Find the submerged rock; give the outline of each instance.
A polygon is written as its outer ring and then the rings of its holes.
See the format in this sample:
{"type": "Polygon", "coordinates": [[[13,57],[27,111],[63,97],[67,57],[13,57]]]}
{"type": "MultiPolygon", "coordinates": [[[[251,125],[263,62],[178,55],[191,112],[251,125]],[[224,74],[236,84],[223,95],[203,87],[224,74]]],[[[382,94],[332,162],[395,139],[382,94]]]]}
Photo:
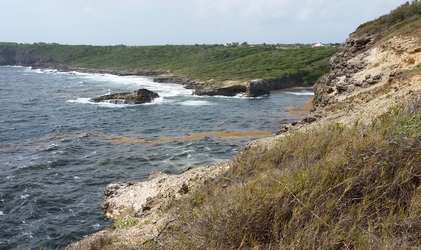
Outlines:
{"type": "Polygon", "coordinates": [[[140,89],[133,92],[127,92],[111,94],[105,95],[98,97],[92,99],[92,101],[97,102],[107,102],[117,104],[140,104],[152,102],[154,99],[159,97],[160,96],[156,93],[146,89],[140,89]]]}

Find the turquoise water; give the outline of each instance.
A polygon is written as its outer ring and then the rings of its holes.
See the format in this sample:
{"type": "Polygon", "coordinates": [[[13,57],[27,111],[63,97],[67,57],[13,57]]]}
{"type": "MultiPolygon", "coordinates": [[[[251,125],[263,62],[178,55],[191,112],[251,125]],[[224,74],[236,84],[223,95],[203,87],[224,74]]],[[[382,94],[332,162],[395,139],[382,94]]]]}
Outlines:
{"type": "Polygon", "coordinates": [[[100,230],[111,223],[103,218],[101,207],[104,187],[110,183],[145,179],[151,172],[160,171],[171,173],[179,173],[190,167],[209,164],[231,158],[249,139],[226,140],[206,137],[196,141],[168,140],[164,143],[151,143],[127,142],[131,139],[145,138],[149,140],[158,140],[163,137],[170,138],[201,132],[216,131],[250,131],[255,130],[276,131],[282,119],[292,119],[286,112],[286,107],[304,104],[312,94],[304,91],[288,91],[275,93],[271,96],[257,99],[214,97],[196,97],[188,90],[179,85],[153,83],[150,78],[77,73],[73,72],[66,73],[47,70],[34,70],[22,67],[0,67],[0,249],[28,249],[32,248],[57,249],[77,240],[83,236],[100,230]],[[158,92],[161,97],[152,104],[142,105],[116,105],[104,103],[94,104],[88,100],[93,97],[111,92],[134,90],[142,87],[158,92]]]}

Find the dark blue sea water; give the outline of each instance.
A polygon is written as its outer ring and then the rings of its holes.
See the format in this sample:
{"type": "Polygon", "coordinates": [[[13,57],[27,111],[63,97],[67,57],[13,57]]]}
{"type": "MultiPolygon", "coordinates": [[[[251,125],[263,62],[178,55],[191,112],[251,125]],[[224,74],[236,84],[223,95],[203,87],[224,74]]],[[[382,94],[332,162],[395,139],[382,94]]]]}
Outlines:
{"type": "Polygon", "coordinates": [[[102,229],[110,223],[103,218],[101,208],[104,186],[114,182],[146,179],[151,172],[160,171],[179,173],[190,167],[209,164],[231,158],[250,138],[231,140],[207,138],[195,141],[187,140],[171,140],[171,138],[199,132],[218,131],[240,131],[261,130],[276,131],[282,119],[289,119],[286,108],[295,105],[301,105],[309,99],[309,93],[299,92],[279,92],[267,97],[258,99],[211,97],[196,97],[180,85],[154,83],[148,78],[46,71],[20,67],[0,67],[0,249],[53,249],[60,248],[86,235],[102,229]],[[132,106],[90,103],[89,98],[112,92],[133,90],[144,87],[158,92],[162,97],[152,104],[132,106]],[[167,138],[164,143],[140,143],[139,137],[157,141],[163,137],[167,138]]]}

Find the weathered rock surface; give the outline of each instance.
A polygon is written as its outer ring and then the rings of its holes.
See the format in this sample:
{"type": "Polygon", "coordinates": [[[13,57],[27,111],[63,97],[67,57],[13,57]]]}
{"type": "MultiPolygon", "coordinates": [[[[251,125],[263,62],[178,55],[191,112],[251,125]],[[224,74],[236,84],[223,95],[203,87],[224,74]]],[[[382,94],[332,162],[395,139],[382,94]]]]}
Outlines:
{"type": "Polygon", "coordinates": [[[368,34],[363,34],[353,33],[340,50],[331,60],[331,72],[327,75],[321,78],[314,86],[315,96],[314,102],[316,106],[323,107],[340,101],[352,95],[371,90],[388,82],[399,76],[400,72],[411,70],[419,64],[421,60],[421,53],[417,52],[420,45],[416,37],[398,35],[385,40],[382,33],[368,34]]]}
{"type": "Polygon", "coordinates": [[[170,175],[159,173],[151,176],[149,180],[143,182],[110,184],[105,191],[105,201],[103,205],[106,217],[113,219],[124,218],[128,216],[136,220],[137,222],[136,226],[130,228],[110,230],[104,230],[89,236],[83,240],[69,246],[65,249],[100,249],[102,244],[110,244],[109,240],[112,239],[117,242],[124,242],[131,246],[135,246],[141,248],[142,244],[157,237],[164,228],[165,228],[174,220],[175,216],[167,208],[176,200],[191,193],[205,182],[217,177],[229,169],[229,165],[222,164],[217,166],[197,168],[188,171],[180,175],[170,175]]]}
{"type": "Polygon", "coordinates": [[[356,82],[352,77],[352,75],[364,69],[367,65],[367,63],[364,59],[364,55],[375,42],[375,35],[366,35],[362,37],[355,37],[351,35],[351,37],[346,42],[338,53],[332,57],[330,61],[331,67],[331,72],[327,75],[322,77],[316,84],[314,88],[315,92],[315,103],[322,106],[329,104],[331,101],[331,97],[339,94],[352,92],[356,86],[365,86],[364,82],[356,82]]]}
{"type": "Polygon", "coordinates": [[[95,98],[92,99],[92,101],[97,102],[107,102],[117,104],[142,104],[152,102],[154,99],[159,97],[160,96],[156,93],[146,89],[140,89],[133,92],[128,92],[111,94],[102,96],[95,98]]]}
{"type": "Polygon", "coordinates": [[[246,88],[247,86],[247,89],[245,93],[246,96],[251,97],[256,97],[264,95],[268,95],[270,94],[270,90],[276,90],[275,88],[271,88],[267,86],[264,80],[253,80],[249,82],[248,82],[246,88]]]}
{"type": "Polygon", "coordinates": [[[228,165],[224,164],[213,167],[205,168],[206,167],[192,169],[180,175],[170,175],[162,173],[152,174],[149,180],[143,182],[131,183],[124,183],[110,184],[105,191],[105,200],[103,207],[107,218],[117,218],[130,210],[130,213],[136,217],[141,217],[150,213],[154,209],[163,207],[175,199],[177,199],[194,189],[205,181],[217,176],[228,169],[228,165]]]}
{"type": "Polygon", "coordinates": [[[265,95],[269,95],[271,91],[278,90],[287,89],[293,87],[300,87],[304,86],[303,80],[298,77],[281,77],[283,78],[269,80],[257,79],[249,81],[241,82],[236,81],[229,83],[212,84],[206,83],[200,83],[196,82],[194,86],[195,91],[194,93],[195,95],[216,96],[220,95],[223,96],[234,96],[240,94],[249,97],[256,97],[265,95]]]}
{"type": "Polygon", "coordinates": [[[234,95],[242,94],[247,97],[256,97],[265,95],[269,95],[271,91],[291,88],[296,87],[307,87],[302,78],[297,76],[287,76],[276,79],[262,80],[264,79],[258,79],[247,81],[223,81],[221,82],[211,79],[207,81],[199,81],[185,78],[169,74],[163,74],[153,78],[155,82],[164,83],[174,83],[181,84],[190,89],[194,89],[194,94],[201,96],[236,96],[234,95]]]}

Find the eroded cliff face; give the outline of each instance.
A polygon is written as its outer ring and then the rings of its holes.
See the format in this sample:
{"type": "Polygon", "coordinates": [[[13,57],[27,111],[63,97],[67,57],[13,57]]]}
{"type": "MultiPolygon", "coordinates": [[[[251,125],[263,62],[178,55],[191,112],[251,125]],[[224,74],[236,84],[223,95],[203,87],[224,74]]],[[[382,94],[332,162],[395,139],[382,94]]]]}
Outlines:
{"type": "Polygon", "coordinates": [[[29,49],[18,49],[10,47],[3,47],[5,48],[0,48],[0,65],[10,65],[31,66],[48,67],[51,61],[49,58],[44,58],[37,55],[31,50],[29,49]]]}
{"type": "Polygon", "coordinates": [[[315,94],[312,112],[305,118],[297,123],[281,125],[279,132],[280,134],[307,127],[314,127],[333,122],[350,125],[357,122],[369,123],[374,119],[388,111],[399,102],[416,92],[421,91],[421,39],[417,32],[400,33],[384,35],[387,33],[365,34],[352,33],[338,53],[331,58],[331,72],[324,76],[315,84],[314,89],[315,94]]]}
{"type": "Polygon", "coordinates": [[[314,87],[315,93],[314,103],[317,109],[323,108],[337,104],[350,98],[369,92],[373,100],[382,93],[373,93],[374,89],[383,89],[383,92],[390,90],[397,81],[401,84],[411,82],[410,76],[405,79],[401,78],[407,73],[416,70],[419,66],[421,62],[421,44],[419,39],[416,35],[406,34],[397,34],[393,36],[386,37],[382,34],[358,35],[354,33],[350,37],[339,52],[331,59],[331,72],[319,80],[314,87]]]}
{"type": "Polygon", "coordinates": [[[16,50],[8,48],[0,48],[0,65],[15,65],[16,63],[16,50]]]}
{"type": "Polygon", "coordinates": [[[374,36],[366,36],[368,37],[354,38],[352,37],[348,39],[339,52],[331,58],[330,62],[331,66],[331,72],[327,75],[322,77],[316,84],[314,88],[315,92],[315,104],[319,106],[325,106],[334,101],[333,98],[338,95],[345,92],[349,92],[353,90],[357,84],[352,81],[352,76],[356,73],[365,69],[366,63],[362,60],[357,61],[356,57],[363,57],[363,54],[366,53],[369,48],[373,46],[374,40],[374,36]]]}

